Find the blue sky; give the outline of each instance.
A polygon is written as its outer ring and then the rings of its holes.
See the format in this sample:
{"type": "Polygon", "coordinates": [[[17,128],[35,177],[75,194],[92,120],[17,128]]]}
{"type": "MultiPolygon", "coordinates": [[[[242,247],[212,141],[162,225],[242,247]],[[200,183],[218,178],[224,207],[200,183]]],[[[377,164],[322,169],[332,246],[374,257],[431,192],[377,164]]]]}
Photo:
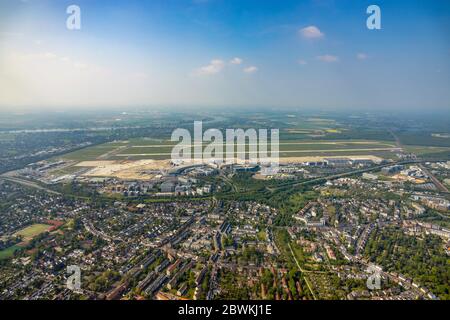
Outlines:
{"type": "Polygon", "coordinates": [[[279,1],[261,0],[213,0],[159,1],[2,0],[0,4],[0,89],[0,108],[103,108],[115,106],[201,106],[249,106],[342,109],[433,109],[450,110],[450,2],[445,0],[376,1],[336,0],[279,1]],[[69,32],[66,27],[66,7],[76,3],[81,9],[82,30],[69,32]],[[366,8],[373,3],[379,5],[382,13],[382,30],[367,30],[366,25],[366,8]]]}

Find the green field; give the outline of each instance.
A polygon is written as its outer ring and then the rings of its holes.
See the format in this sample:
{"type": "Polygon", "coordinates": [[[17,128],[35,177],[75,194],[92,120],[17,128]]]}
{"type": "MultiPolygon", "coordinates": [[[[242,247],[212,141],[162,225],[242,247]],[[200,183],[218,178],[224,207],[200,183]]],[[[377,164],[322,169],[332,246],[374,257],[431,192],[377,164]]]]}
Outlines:
{"type": "Polygon", "coordinates": [[[13,256],[15,251],[21,249],[21,247],[17,245],[13,245],[15,246],[12,246],[3,250],[0,250],[0,260],[7,259],[13,256]]]}
{"type": "Polygon", "coordinates": [[[20,236],[24,238],[24,240],[30,241],[28,240],[30,240],[36,236],[47,231],[51,226],[50,225],[42,224],[33,224],[15,233],[14,236],[20,236]]]}
{"type": "Polygon", "coordinates": [[[109,143],[99,145],[90,147],[89,147],[72,152],[59,157],[60,159],[79,161],[94,160],[101,156],[118,148],[120,145],[109,143]]]}
{"type": "MultiPolygon", "coordinates": [[[[25,242],[32,240],[35,237],[47,231],[48,231],[51,226],[46,224],[34,224],[24,228],[18,232],[14,233],[14,236],[21,236],[25,242]]],[[[15,251],[16,251],[22,248],[22,244],[17,244],[15,245],[0,251],[0,260],[5,259],[7,259],[13,256],[15,251]]]]}
{"type": "Polygon", "coordinates": [[[441,133],[441,137],[438,137],[434,134],[429,132],[410,132],[406,133],[397,134],[400,140],[403,145],[418,146],[416,145],[422,146],[445,147],[450,148],[450,138],[443,138],[442,136],[445,136],[445,133],[441,133]]]}
{"type": "Polygon", "coordinates": [[[408,146],[404,147],[406,151],[413,153],[415,153],[417,155],[422,155],[438,153],[449,151],[450,151],[450,148],[448,147],[440,147],[422,146],[408,146]]]}

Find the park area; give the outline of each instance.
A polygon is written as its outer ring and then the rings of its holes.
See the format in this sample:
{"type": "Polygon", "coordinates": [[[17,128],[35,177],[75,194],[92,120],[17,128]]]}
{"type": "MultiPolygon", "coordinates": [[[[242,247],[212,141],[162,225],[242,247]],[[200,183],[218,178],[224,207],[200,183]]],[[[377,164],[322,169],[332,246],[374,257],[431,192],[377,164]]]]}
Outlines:
{"type": "Polygon", "coordinates": [[[44,224],[33,224],[22,229],[14,233],[13,237],[21,236],[22,242],[9,247],[2,250],[0,250],[0,260],[7,259],[13,256],[16,251],[21,249],[26,246],[27,243],[37,236],[52,229],[53,227],[52,225],[44,224]]]}
{"type": "Polygon", "coordinates": [[[27,243],[37,236],[41,234],[50,230],[55,227],[54,225],[44,224],[33,224],[26,227],[14,233],[13,237],[21,236],[22,242],[2,250],[0,250],[0,260],[7,259],[13,256],[16,251],[21,249],[27,245],[27,243]]]}
{"type": "Polygon", "coordinates": [[[15,233],[14,236],[21,236],[24,241],[29,241],[31,240],[38,235],[47,231],[52,227],[51,225],[43,224],[33,224],[15,233]]]}

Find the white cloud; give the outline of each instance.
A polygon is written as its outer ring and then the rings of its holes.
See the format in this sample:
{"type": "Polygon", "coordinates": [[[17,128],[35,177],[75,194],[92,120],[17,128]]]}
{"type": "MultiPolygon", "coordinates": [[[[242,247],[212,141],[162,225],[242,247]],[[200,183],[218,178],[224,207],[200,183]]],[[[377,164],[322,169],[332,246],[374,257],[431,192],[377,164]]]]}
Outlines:
{"type": "Polygon", "coordinates": [[[309,26],[299,30],[300,35],[304,38],[309,39],[319,39],[324,37],[326,35],[322,32],[321,32],[319,28],[315,26],[309,26]]]}
{"type": "Polygon", "coordinates": [[[224,61],[219,59],[214,59],[207,65],[202,67],[197,70],[196,74],[201,75],[211,75],[216,74],[222,71],[225,65],[224,61]]]}
{"type": "MultiPolygon", "coordinates": [[[[201,67],[194,72],[193,75],[197,75],[204,76],[217,74],[221,72],[230,65],[241,65],[245,62],[240,57],[234,57],[226,64],[224,60],[218,59],[211,60],[209,64],[205,66],[201,67]]],[[[257,72],[258,68],[255,66],[250,65],[242,69],[243,72],[249,74],[257,72]]]]}
{"type": "Polygon", "coordinates": [[[307,61],[302,59],[299,59],[298,62],[299,65],[306,65],[307,63],[307,61]]]}
{"type": "Polygon", "coordinates": [[[243,60],[240,58],[237,57],[233,58],[230,62],[230,64],[237,65],[239,65],[243,63],[243,60]]]}
{"type": "Polygon", "coordinates": [[[364,53],[358,53],[356,56],[357,59],[360,60],[366,60],[368,57],[368,55],[364,53]]]}
{"type": "Polygon", "coordinates": [[[328,63],[338,62],[339,60],[340,59],[336,56],[327,54],[325,55],[317,56],[317,59],[320,61],[328,63]]]}
{"type": "Polygon", "coordinates": [[[258,71],[258,68],[254,66],[250,66],[246,68],[245,67],[243,71],[246,73],[254,73],[258,71]]]}

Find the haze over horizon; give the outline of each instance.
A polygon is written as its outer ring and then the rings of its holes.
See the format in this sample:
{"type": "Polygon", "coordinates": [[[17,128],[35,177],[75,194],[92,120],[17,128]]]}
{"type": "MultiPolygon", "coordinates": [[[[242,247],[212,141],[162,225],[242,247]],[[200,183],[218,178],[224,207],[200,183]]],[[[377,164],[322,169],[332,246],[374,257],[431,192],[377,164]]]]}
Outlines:
{"type": "Polygon", "coordinates": [[[72,110],[92,108],[131,108],[139,106],[262,107],[383,110],[407,111],[412,110],[450,110],[450,42],[447,36],[450,29],[450,3],[444,0],[428,1],[359,1],[357,5],[351,0],[270,1],[200,0],[178,1],[94,1],[5,0],[0,3],[0,110],[72,110]],[[379,5],[382,12],[382,30],[368,30],[366,26],[366,8],[373,3],[379,5]],[[77,32],[66,29],[66,8],[74,3],[81,8],[82,29],[77,32]]]}

